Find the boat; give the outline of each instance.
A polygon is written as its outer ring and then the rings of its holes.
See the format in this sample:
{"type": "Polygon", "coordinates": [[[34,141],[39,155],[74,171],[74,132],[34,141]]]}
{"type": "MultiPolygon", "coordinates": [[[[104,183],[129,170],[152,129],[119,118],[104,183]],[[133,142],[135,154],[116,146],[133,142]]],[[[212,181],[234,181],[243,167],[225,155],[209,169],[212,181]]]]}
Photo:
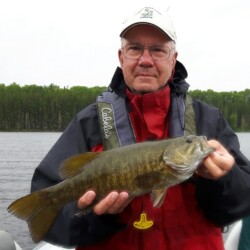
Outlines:
{"type": "MultiPolygon", "coordinates": [[[[226,250],[237,250],[239,242],[241,229],[242,227],[242,221],[240,220],[233,224],[230,231],[226,234],[224,246],[226,250]]],[[[20,246],[16,243],[8,233],[4,231],[0,231],[0,242],[1,242],[0,246],[0,250],[22,250],[20,246]]],[[[54,245],[46,242],[41,242],[40,244],[36,246],[33,250],[73,250],[76,248],[67,248],[59,246],[54,245]]]]}
{"type": "Polygon", "coordinates": [[[224,248],[225,246],[225,250],[238,250],[238,247],[240,236],[242,225],[242,220],[240,220],[235,223],[225,241],[224,248]]]}
{"type": "MultiPolygon", "coordinates": [[[[238,250],[238,247],[241,229],[242,225],[242,220],[238,221],[232,225],[230,230],[225,236],[225,242],[224,244],[225,250],[238,250]]],[[[69,250],[69,248],[63,248],[63,247],[56,246],[48,243],[43,242],[34,249],[35,250],[69,250]]],[[[71,249],[73,250],[75,248],[70,248],[71,249]]]]}
{"type": "Polygon", "coordinates": [[[20,246],[16,243],[10,235],[10,234],[5,231],[0,230],[0,250],[22,250],[20,246]]]}
{"type": "Polygon", "coordinates": [[[32,250],[73,250],[76,248],[66,248],[59,246],[54,245],[46,242],[43,242],[41,243],[32,250]]]}

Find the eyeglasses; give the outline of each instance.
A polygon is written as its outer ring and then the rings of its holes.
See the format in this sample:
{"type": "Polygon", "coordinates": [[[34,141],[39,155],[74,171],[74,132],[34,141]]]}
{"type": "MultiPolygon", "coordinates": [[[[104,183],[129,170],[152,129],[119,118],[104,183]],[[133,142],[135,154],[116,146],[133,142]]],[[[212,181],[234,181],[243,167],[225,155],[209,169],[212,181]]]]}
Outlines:
{"type": "Polygon", "coordinates": [[[147,46],[136,44],[128,44],[122,47],[122,51],[124,55],[125,58],[130,59],[136,60],[140,58],[144,52],[145,49],[148,49],[151,56],[153,60],[159,60],[159,61],[168,59],[172,51],[174,51],[173,47],[171,50],[169,47],[165,46],[151,45],[153,46],[147,46]]]}

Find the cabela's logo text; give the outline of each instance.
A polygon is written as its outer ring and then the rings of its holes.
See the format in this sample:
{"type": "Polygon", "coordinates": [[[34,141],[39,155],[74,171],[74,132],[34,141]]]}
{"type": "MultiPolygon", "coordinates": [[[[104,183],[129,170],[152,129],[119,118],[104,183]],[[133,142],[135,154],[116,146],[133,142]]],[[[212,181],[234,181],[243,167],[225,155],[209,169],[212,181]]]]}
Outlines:
{"type": "Polygon", "coordinates": [[[113,125],[112,109],[108,108],[102,108],[101,111],[101,117],[103,126],[104,134],[105,139],[108,139],[110,137],[111,133],[111,131],[113,128],[112,123],[113,125]]]}

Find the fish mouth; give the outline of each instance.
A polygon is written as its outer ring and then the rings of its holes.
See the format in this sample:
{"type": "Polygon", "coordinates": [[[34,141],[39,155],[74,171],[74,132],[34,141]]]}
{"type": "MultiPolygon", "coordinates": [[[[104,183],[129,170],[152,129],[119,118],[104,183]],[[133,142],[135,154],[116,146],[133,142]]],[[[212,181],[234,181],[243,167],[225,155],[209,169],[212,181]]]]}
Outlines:
{"type": "Polygon", "coordinates": [[[205,151],[203,148],[203,153],[198,161],[199,162],[196,167],[193,168],[195,169],[199,168],[202,164],[205,158],[215,151],[215,148],[211,147],[208,147],[205,151]]]}
{"type": "Polygon", "coordinates": [[[209,155],[216,150],[215,149],[215,148],[209,146],[207,142],[208,142],[207,137],[205,136],[200,136],[201,140],[201,142],[199,144],[199,149],[201,153],[202,151],[201,157],[202,159],[209,155]]]}
{"type": "Polygon", "coordinates": [[[204,153],[203,158],[209,155],[215,151],[215,148],[211,147],[209,147],[204,153]]]}
{"type": "Polygon", "coordinates": [[[209,146],[207,142],[207,138],[206,136],[202,136],[202,137],[204,141],[204,142],[200,144],[200,149],[202,153],[203,151],[202,158],[208,157],[207,156],[209,155],[216,150],[215,149],[215,148],[209,146]]]}

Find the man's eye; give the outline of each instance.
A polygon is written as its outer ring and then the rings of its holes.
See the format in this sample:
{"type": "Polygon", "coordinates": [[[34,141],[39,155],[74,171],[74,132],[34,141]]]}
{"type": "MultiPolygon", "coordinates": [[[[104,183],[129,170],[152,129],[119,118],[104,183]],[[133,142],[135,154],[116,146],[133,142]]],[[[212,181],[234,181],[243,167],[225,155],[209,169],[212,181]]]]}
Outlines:
{"type": "Polygon", "coordinates": [[[150,49],[155,52],[163,52],[164,53],[165,52],[163,48],[159,47],[154,47],[150,49]]]}
{"type": "Polygon", "coordinates": [[[140,51],[142,49],[138,46],[131,46],[130,45],[129,50],[134,51],[140,51]]]}

